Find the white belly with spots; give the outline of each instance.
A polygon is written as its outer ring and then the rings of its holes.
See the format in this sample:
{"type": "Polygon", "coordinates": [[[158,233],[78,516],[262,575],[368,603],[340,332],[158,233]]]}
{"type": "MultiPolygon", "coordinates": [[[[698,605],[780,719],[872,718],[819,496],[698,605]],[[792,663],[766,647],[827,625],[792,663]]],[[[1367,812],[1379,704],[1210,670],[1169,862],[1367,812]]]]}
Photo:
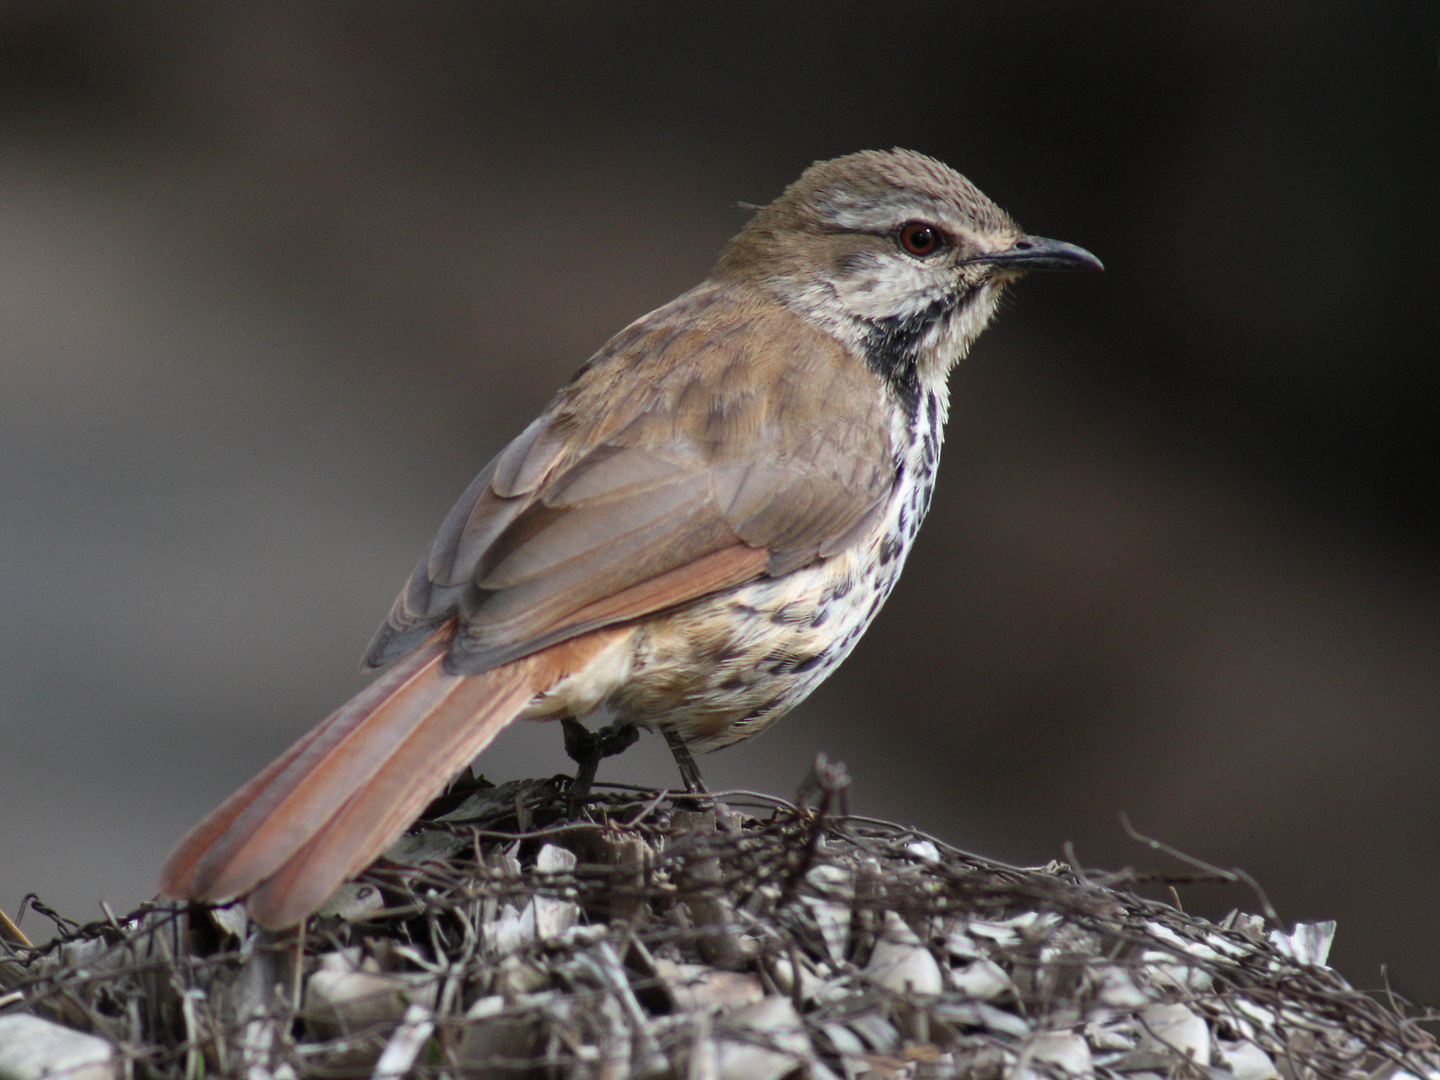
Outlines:
{"type": "Polygon", "coordinates": [[[716,749],[755,734],[803,700],[847,657],[894,587],[930,501],[946,410],[943,392],[923,395],[911,427],[902,428],[897,443],[904,446],[898,483],[886,513],[867,537],[847,550],[776,578],[764,578],[640,624],[631,642],[621,678],[616,678],[604,703],[619,715],[647,727],[672,725],[698,750],[716,749]]]}

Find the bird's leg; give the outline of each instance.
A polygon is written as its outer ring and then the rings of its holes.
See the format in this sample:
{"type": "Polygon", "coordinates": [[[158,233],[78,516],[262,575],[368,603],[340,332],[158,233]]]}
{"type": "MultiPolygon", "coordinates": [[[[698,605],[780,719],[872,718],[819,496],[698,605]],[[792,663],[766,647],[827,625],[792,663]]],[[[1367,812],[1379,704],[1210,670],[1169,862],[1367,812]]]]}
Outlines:
{"type": "Polygon", "coordinates": [[[697,765],[686,744],[673,726],[667,725],[661,729],[678,767],[686,792],[690,794],[709,794],[705,785],[697,765]]]}
{"type": "Polygon", "coordinates": [[[616,722],[599,729],[595,734],[601,758],[617,755],[636,743],[640,737],[639,731],[633,723],[625,722],[616,722]]]}
{"type": "Polygon", "coordinates": [[[640,734],[633,723],[613,723],[592,733],[573,718],[567,717],[561,720],[566,754],[577,763],[577,772],[566,796],[573,807],[578,807],[588,796],[601,760],[622,752],[638,740],[640,734]]]}
{"type": "Polygon", "coordinates": [[[568,789],[568,801],[575,807],[587,797],[597,771],[601,756],[598,750],[597,737],[572,717],[564,717],[561,721],[564,738],[564,747],[567,754],[577,765],[577,772],[568,789]]]}

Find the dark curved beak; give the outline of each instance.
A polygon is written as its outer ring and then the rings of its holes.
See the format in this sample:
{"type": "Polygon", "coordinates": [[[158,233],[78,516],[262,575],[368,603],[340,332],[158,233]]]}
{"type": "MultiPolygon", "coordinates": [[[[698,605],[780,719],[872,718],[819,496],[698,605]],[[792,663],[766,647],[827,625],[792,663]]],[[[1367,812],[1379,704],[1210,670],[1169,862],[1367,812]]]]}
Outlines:
{"type": "Polygon", "coordinates": [[[982,263],[1016,271],[1103,271],[1103,265],[1097,257],[1081,247],[1060,241],[1031,235],[1023,235],[1006,250],[965,259],[965,263],[982,263]]]}

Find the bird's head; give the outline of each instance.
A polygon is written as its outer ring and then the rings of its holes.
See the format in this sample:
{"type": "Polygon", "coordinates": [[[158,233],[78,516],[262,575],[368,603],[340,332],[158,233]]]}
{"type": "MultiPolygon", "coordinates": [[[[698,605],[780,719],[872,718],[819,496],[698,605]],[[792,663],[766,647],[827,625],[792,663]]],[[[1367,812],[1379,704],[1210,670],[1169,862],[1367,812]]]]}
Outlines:
{"type": "Polygon", "coordinates": [[[1035,270],[1100,270],[1100,260],[1075,245],[1026,234],[1007,214],[964,177],[942,163],[917,152],[898,150],[862,152],[814,164],[774,202],[760,210],[722,253],[716,274],[757,286],[858,349],[909,349],[911,365],[926,375],[944,377],[986,325],[1006,283],[1035,270]]]}

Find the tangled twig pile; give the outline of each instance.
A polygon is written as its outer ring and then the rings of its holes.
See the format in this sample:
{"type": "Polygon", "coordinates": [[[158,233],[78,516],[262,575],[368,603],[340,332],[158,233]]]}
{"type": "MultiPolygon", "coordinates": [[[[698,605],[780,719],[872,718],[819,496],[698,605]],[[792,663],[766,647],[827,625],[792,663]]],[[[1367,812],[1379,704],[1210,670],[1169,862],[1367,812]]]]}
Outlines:
{"type": "Polygon", "coordinates": [[[242,910],[151,905],[125,919],[71,928],[46,949],[11,948],[0,964],[0,1079],[29,1080],[61,1067],[69,1078],[431,1076],[685,1077],[730,1080],[932,1077],[1295,1080],[1440,1078],[1440,1056],[1431,1037],[1394,1007],[1353,990],[1325,964],[1327,926],[1265,931],[1263,917],[1234,914],[1216,925],[1120,890],[1068,864],[1024,870],[983,861],[896,825],[832,812],[843,797],[843,775],[821,767],[818,807],[736,792],[706,803],[665,792],[617,790],[590,799],[586,824],[569,823],[561,784],[541,780],[453,792],[381,862],[297,934],[270,935],[247,924],[242,910]]]}

